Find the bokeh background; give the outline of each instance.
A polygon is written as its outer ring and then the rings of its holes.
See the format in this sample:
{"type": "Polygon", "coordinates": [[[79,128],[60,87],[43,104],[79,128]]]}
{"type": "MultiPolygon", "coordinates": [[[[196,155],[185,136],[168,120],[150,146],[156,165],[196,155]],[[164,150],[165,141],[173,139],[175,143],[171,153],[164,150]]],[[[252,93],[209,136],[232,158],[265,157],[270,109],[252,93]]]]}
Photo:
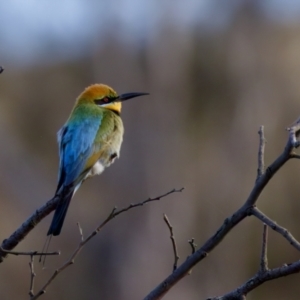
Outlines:
{"type": "MultiPolygon", "coordinates": [[[[287,136],[285,128],[300,115],[300,1],[210,0],[162,1],[106,0],[0,1],[0,64],[6,68],[0,79],[0,239],[8,237],[31,213],[52,197],[56,187],[58,161],[56,133],[66,120],[76,97],[87,85],[98,82],[109,84],[119,92],[151,92],[150,96],[132,100],[124,105],[122,116],[126,130],[120,159],[100,176],[87,181],[74,197],[61,236],[52,240],[51,250],[61,250],[61,256],[48,258],[45,271],[36,263],[36,290],[42,286],[56,268],[68,258],[81,239],[75,222],[80,222],[86,236],[109,214],[114,205],[121,207],[185,186],[185,191],[120,216],[105,227],[103,231],[86,246],[74,264],[55,280],[41,299],[92,299],[127,300],[142,299],[172,271],[173,256],[168,229],[162,220],[165,212],[173,225],[182,263],[190,253],[189,239],[194,237],[198,245],[202,245],[217,229],[227,217],[245,201],[255,181],[257,166],[258,128],[264,124],[266,137],[266,164],[271,163],[283,149],[287,136]]],[[[212,253],[166,295],[164,299],[201,299],[226,293],[241,284],[258,270],[263,225],[254,218],[249,218],[236,227],[212,253]]],[[[299,218],[300,208],[299,161],[291,161],[277,174],[264,191],[258,204],[263,211],[300,238],[299,218]]],[[[28,299],[30,277],[27,257],[9,257],[0,267],[0,299],[28,299]]],[[[247,299],[300,299],[299,274],[264,284],[249,295],[247,299]]],[[[270,231],[269,240],[269,263],[272,268],[299,259],[299,255],[282,237],[270,231]]],[[[19,246],[17,250],[41,250],[52,215],[42,221],[19,246]]]]}

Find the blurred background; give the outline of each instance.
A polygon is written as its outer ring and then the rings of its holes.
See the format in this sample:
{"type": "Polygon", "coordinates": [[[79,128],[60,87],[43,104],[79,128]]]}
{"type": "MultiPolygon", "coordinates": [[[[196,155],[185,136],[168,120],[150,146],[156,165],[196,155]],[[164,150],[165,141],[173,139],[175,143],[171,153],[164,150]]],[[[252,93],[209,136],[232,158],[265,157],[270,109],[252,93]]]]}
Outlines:
{"type": "MultiPolygon", "coordinates": [[[[177,188],[185,187],[184,192],[126,213],[113,220],[83,249],[75,264],[58,276],[41,299],[94,299],[125,300],[142,299],[172,271],[173,255],[168,229],[163,221],[163,213],[167,214],[174,228],[181,262],[192,252],[187,241],[193,237],[200,247],[246,199],[255,182],[257,166],[258,130],[260,125],[265,125],[266,145],[266,164],[271,163],[283,150],[287,137],[285,128],[300,115],[300,1],[210,0],[163,1],[103,0],[28,1],[12,0],[0,2],[0,64],[6,68],[0,76],[0,239],[6,238],[39,207],[52,197],[56,188],[58,161],[56,133],[66,120],[77,96],[88,84],[104,82],[120,92],[149,92],[151,96],[135,99],[124,104],[122,117],[125,125],[125,135],[120,159],[100,176],[90,180],[83,185],[73,200],[61,235],[53,239],[50,250],[61,250],[61,256],[48,258],[45,270],[36,262],[36,291],[40,288],[50,276],[70,255],[81,239],[75,222],[80,221],[85,237],[108,215],[114,206],[123,207],[133,202],[139,202],[177,188]]],[[[226,293],[240,285],[258,270],[263,225],[254,218],[248,218],[235,228],[211,254],[167,294],[164,299],[201,299],[226,293]]],[[[267,186],[257,204],[261,210],[300,238],[299,161],[290,161],[267,186]]],[[[30,276],[27,257],[9,257],[0,267],[0,299],[28,299],[30,276]]],[[[299,274],[264,284],[249,295],[246,299],[299,299],[299,274]]],[[[269,238],[269,264],[273,268],[299,259],[299,255],[282,237],[270,231],[269,238]]],[[[52,215],[42,221],[15,250],[41,250],[52,215]]]]}

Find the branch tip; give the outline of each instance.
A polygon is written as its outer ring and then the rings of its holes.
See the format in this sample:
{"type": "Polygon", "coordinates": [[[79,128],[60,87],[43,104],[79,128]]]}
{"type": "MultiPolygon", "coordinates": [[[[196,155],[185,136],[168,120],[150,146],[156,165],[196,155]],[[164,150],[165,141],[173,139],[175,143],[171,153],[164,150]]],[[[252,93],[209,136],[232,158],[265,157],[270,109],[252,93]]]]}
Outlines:
{"type": "Polygon", "coordinates": [[[179,257],[176,243],[173,231],[173,228],[166,214],[163,214],[163,218],[170,232],[170,238],[172,243],[173,253],[174,251],[174,256],[173,273],[177,268],[177,264],[180,257],[179,257]]]}

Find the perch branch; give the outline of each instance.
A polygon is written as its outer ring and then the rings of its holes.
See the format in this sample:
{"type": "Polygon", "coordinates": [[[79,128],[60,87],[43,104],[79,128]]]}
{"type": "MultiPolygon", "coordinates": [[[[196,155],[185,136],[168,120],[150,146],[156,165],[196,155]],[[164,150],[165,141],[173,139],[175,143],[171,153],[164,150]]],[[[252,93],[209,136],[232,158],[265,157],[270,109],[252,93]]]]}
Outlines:
{"type": "Polygon", "coordinates": [[[17,230],[9,237],[2,242],[1,247],[1,248],[6,250],[6,252],[0,249],[0,263],[3,262],[4,257],[6,257],[7,253],[7,251],[14,249],[27,235],[39,222],[54,210],[56,206],[59,199],[58,197],[54,197],[45,204],[35,211],[17,230]]]}

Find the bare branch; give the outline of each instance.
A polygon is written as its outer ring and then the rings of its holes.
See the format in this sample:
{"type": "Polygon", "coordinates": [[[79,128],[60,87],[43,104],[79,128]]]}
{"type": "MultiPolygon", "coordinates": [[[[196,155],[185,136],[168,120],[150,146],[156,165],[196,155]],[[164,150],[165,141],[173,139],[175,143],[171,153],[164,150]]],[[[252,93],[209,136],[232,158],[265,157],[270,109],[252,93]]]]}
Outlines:
{"type": "Polygon", "coordinates": [[[56,255],[60,255],[60,253],[59,251],[51,252],[46,252],[30,251],[26,252],[12,251],[4,249],[1,246],[0,248],[1,252],[8,254],[19,256],[18,255],[40,256],[45,256],[56,255]]]}
{"type": "Polygon", "coordinates": [[[130,204],[128,207],[118,210],[115,209],[115,211],[113,214],[113,218],[122,213],[129,210],[130,209],[137,207],[142,206],[150,202],[157,201],[161,200],[160,199],[165,197],[171,194],[175,193],[179,193],[183,191],[184,189],[185,188],[181,188],[179,189],[174,189],[164,194],[154,198],[149,198],[146,200],[145,201],[134,204],[130,204]]]}
{"type": "MultiPolygon", "coordinates": [[[[300,131],[300,120],[288,129],[289,133],[288,139],[284,150],[282,153],[266,170],[256,181],[254,186],[248,198],[242,206],[238,210],[225,220],[222,226],[217,230],[215,234],[208,239],[196,252],[188,257],[186,261],[179,266],[175,271],[166,278],[143,299],[148,300],[160,299],[179,281],[189,272],[189,270],[207,256],[207,254],[215,248],[231,230],[245,218],[251,214],[251,209],[256,203],[262,191],[276,173],[291,157],[292,151],[299,146],[299,142],[297,140],[297,135],[300,131]]],[[[232,299],[239,299],[237,298],[229,298],[232,299]]],[[[245,293],[241,293],[240,296],[244,294],[245,293]]]]}
{"type": "Polygon", "coordinates": [[[174,254],[174,259],[173,270],[174,272],[177,268],[177,265],[179,258],[178,252],[174,235],[173,230],[173,228],[166,214],[163,215],[164,220],[168,227],[170,232],[170,237],[172,244],[172,246],[174,254]]]}
{"type": "Polygon", "coordinates": [[[3,73],[4,69],[1,65],[0,68],[0,74],[3,73]]]}
{"type": "Polygon", "coordinates": [[[258,132],[259,134],[259,143],[258,160],[258,166],[257,175],[257,179],[261,177],[263,174],[265,170],[264,159],[265,141],[264,134],[264,126],[260,126],[260,128],[258,132]]]}
{"type": "Polygon", "coordinates": [[[225,300],[244,299],[240,297],[244,297],[246,300],[246,295],[251,291],[256,288],[260,285],[267,281],[271,280],[296,273],[300,272],[300,260],[287,265],[287,263],[280,267],[272,269],[268,269],[267,252],[267,226],[268,225],[264,224],[262,248],[260,263],[260,269],[255,275],[242,285],[236,289],[231,292],[219,297],[209,298],[209,300],[225,300]]]}
{"type": "Polygon", "coordinates": [[[253,207],[251,210],[251,214],[253,215],[266,224],[275,231],[282,235],[293,247],[299,251],[300,251],[300,244],[293,236],[288,230],[281,226],[276,223],[267,216],[256,207],[253,207]]]}
{"type": "MultiPolygon", "coordinates": [[[[115,206],[112,210],[106,219],[90,234],[87,238],[82,240],[68,260],[59,268],[55,271],[43,287],[38,291],[36,295],[32,296],[31,300],[37,299],[46,292],[46,290],[48,287],[57,276],[60,273],[75,262],[75,259],[78,255],[82,249],[95,235],[99,233],[99,232],[106,224],[117,216],[133,208],[139,207],[150,202],[157,201],[173,193],[182,192],[184,188],[179,189],[174,189],[162,195],[158,196],[154,198],[149,198],[145,201],[133,204],[119,210],[115,206]]],[[[79,228],[81,228],[78,222],[78,224],[79,228]]],[[[83,232],[80,230],[81,234],[83,232]]],[[[80,236],[83,237],[83,235],[80,236]]]]}
{"type": "Polygon", "coordinates": [[[260,271],[261,273],[265,273],[268,269],[268,265],[267,250],[267,246],[268,232],[268,228],[266,224],[263,224],[263,231],[262,248],[261,254],[260,267],[260,271]]]}
{"type": "MultiPolygon", "coordinates": [[[[40,221],[52,212],[55,208],[59,199],[58,197],[54,197],[41,207],[34,213],[8,238],[3,241],[1,246],[3,249],[10,250],[14,249],[27,235],[40,221]]],[[[135,204],[134,207],[143,205],[149,202],[154,201],[166,196],[175,192],[182,192],[183,188],[179,190],[173,190],[159,197],[153,199],[149,198],[142,203],[135,204]]],[[[7,253],[0,250],[0,264],[7,253]]],[[[129,209],[134,208],[130,206],[129,207],[117,212],[114,217],[119,214],[129,209]]]]}
{"type": "Polygon", "coordinates": [[[196,250],[197,244],[195,244],[194,239],[193,237],[190,241],[189,239],[188,242],[190,245],[192,250],[192,254],[194,254],[196,250]]]}
{"type": "MultiPolygon", "coordinates": [[[[26,220],[9,238],[5,239],[2,243],[1,248],[6,250],[6,251],[14,249],[27,235],[39,222],[54,210],[56,206],[59,199],[60,198],[54,197],[41,207],[26,220]]],[[[7,254],[7,252],[3,251],[2,252],[0,248],[0,264],[3,260],[3,259],[7,254]]]]}
{"type": "Polygon", "coordinates": [[[246,295],[253,290],[265,282],[268,281],[300,272],[300,260],[289,264],[285,264],[280,267],[268,270],[264,273],[258,272],[255,275],[242,285],[233,291],[225,295],[219,297],[209,298],[211,300],[230,300],[241,299],[240,297],[246,295]]]}
{"type": "Polygon", "coordinates": [[[29,296],[32,297],[34,296],[34,280],[36,276],[36,275],[34,271],[34,255],[31,255],[31,261],[29,263],[31,277],[30,284],[29,296]]]}
{"type": "Polygon", "coordinates": [[[300,155],[295,154],[297,153],[292,153],[291,156],[291,158],[300,159],[300,155]]]}

